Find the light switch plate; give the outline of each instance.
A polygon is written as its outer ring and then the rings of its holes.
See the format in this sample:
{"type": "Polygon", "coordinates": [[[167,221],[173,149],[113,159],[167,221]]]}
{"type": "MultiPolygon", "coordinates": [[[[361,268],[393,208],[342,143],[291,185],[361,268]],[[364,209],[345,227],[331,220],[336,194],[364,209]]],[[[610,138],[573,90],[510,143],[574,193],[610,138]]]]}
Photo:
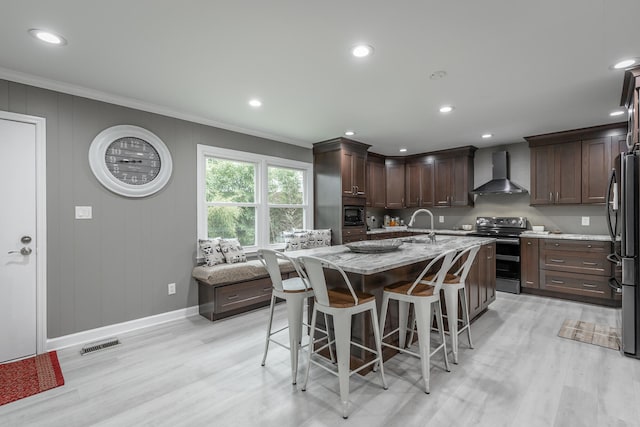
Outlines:
{"type": "Polygon", "coordinates": [[[581,225],[584,226],[589,226],[590,224],[590,217],[588,216],[582,216],[581,225]]]}
{"type": "Polygon", "coordinates": [[[75,206],[75,219],[92,219],[92,206],[75,206]]]}
{"type": "Polygon", "coordinates": [[[442,216],[439,216],[439,223],[444,223],[444,216],[440,215],[442,216]]]}

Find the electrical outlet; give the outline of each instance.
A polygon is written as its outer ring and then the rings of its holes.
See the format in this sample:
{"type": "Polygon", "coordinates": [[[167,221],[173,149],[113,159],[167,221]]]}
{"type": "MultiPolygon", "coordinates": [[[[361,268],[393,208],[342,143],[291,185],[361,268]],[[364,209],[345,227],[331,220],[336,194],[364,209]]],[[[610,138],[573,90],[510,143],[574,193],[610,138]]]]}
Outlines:
{"type": "Polygon", "coordinates": [[[439,216],[439,223],[444,223],[445,219],[444,220],[444,216],[440,215],[442,216],[439,216]]]}
{"type": "Polygon", "coordinates": [[[172,295],[176,293],[176,284],[174,283],[169,283],[168,286],[168,295],[172,295]]]}
{"type": "Polygon", "coordinates": [[[582,216],[581,223],[582,226],[589,226],[590,224],[590,217],[588,216],[582,216]]]}

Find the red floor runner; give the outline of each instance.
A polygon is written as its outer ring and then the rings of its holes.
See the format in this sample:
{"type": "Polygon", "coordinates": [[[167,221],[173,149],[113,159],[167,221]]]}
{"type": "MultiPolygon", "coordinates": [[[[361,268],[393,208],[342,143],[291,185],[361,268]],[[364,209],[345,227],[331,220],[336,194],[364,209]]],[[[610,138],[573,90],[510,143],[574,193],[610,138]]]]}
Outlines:
{"type": "Polygon", "coordinates": [[[65,384],[64,380],[57,356],[57,352],[53,351],[48,353],[39,355],[18,361],[4,364],[0,364],[0,406],[65,384]]]}

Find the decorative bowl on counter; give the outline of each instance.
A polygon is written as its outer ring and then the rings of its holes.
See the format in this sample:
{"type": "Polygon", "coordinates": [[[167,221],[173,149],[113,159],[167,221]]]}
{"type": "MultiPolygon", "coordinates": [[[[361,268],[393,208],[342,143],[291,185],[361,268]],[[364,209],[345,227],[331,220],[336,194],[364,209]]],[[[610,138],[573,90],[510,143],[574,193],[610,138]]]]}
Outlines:
{"type": "Polygon", "coordinates": [[[402,241],[398,239],[388,239],[390,240],[372,241],[362,241],[350,243],[344,245],[353,252],[356,253],[382,253],[394,251],[398,249],[402,245],[402,241]]]}
{"type": "Polygon", "coordinates": [[[469,231],[471,231],[473,228],[473,226],[468,224],[465,224],[461,226],[462,230],[469,231]]]}

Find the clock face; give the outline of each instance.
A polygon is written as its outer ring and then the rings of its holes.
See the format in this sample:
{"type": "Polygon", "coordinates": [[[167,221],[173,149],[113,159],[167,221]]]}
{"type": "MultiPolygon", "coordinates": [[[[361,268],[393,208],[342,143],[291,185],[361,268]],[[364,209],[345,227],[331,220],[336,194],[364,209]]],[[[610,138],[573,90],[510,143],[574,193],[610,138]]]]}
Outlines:
{"type": "Polygon", "coordinates": [[[144,185],[155,179],[158,175],[162,166],[160,156],[157,150],[148,142],[142,139],[134,137],[124,137],[116,140],[109,145],[105,154],[105,164],[110,173],[121,182],[132,185],[144,185]]]}
{"type": "Polygon", "coordinates": [[[129,125],[118,125],[104,130],[95,137],[89,149],[89,163],[92,171],[100,183],[114,193],[128,197],[146,197],[159,191],[169,182],[172,171],[172,161],[170,153],[165,144],[153,133],[140,127],[129,125]]]}

